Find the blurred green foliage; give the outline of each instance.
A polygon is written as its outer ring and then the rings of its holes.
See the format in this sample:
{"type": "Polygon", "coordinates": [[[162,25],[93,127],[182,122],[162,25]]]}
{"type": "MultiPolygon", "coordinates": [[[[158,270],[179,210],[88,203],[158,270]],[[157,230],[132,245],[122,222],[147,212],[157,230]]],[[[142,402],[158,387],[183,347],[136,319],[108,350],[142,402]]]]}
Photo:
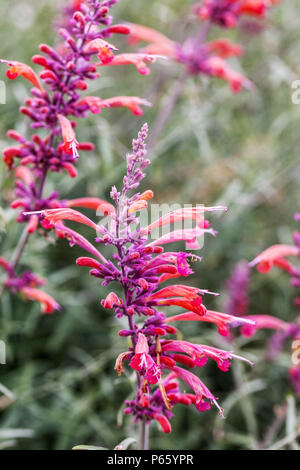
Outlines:
{"type": "MultiPolygon", "coordinates": [[[[210,37],[229,36],[244,45],[245,54],[241,61],[242,70],[255,84],[257,90],[233,96],[227,85],[216,80],[189,79],[167,124],[150,156],[153,161],[144,186],[154,189],[156,203],[207,204],[223,203],[230,208],[227,214],[212,218],[213,226],[220,232],[216,239],[207,238],[202,252],[203,260],[196,268],[193,284],[221,293],[233,265],[241,259],[250,260],[263,249],[276,242],[290,243],[294,228],[293,213],[299,209],[299,129],[300,107],[291,103],[291,82],[300,77],[299,58],[300,6],[298,0],[289,0],[276,7],[264,23],[265,29],[259,34],[250,34],[247,27],[232,32],[213,30],[210,37]]],[[[1,301],[0,339],[7,344],[7,364],[0,367],[0,448],[31,449],[68,449],[80,443],[112,448],[123,439],[137,434],[129,418],[122,418],[122,402],[134,391],[134,376],[116,377],[113,369],[115,357],[127,347],[117,333],[120,326],[111,313],[100,308],[100,300],[107,291],[73,262],[82,252],[79,248],[68,249],[64,240],[53,245],[35,235],[25,250],[22,263],[48,278],[47,289],[63,307],[61,312],[48,316],[41,316],[38,305],[4,294],[1,301]]],[[[272,445],[287,435],[289,446],[297,447],[293,434],[299,426],[299,410],[291,392],[286,372],[291,360],[288,348],[275,364],[266,364],[263,357],[270,333],[261,332],[253,339],[237,339],[234,346],[237,353],[244,354],[257,363],[253,369],[236,363],[226,375],[211,364],[201,370],[201,377],[219,398],[225,409],[226,420],[222,421],[214,410],[200,415],[195,409],[178,406],[172,423],[173,434],[166,436],[152,428],[151,447],[157,449],[250,449],[272,445]]],[[[111,185],[120,183],[124,166],[124,156],[141,124],[146,120],[151,127],[160,112],[167,104],[180,71],[179,66],[161,61],[154,65],[150,77],[140,77],[133,68],[105,68],[99,81],[91,84],[90,92],[104,97],[131,94],[148,98],[154,106],[138,119],[125,110],[104,110],[101,115],[87,119],[78,128],[79,138],[95,142],[96,152],[82,155],[78,165],[79,178],[73,180],[63,175],[50,175],[46,190],[58,189],[63,198],[87,195],[108,198],[111,185]]],[[[29,63],[40,42],[56,44],[58,40],[54,25],[60,22],[60,8],[67,3],[61,0],[0,0],[0,31],[1,57],[29,63]]],[[[129,21],[146,24],[180,41],[187,34],[186,19],[191,0],[121,0],[114,10],[116,21],[129,21]]],[[[286,276],[274,270],[267,277],[253,273],[251,281],[251,314],[274,314],[289,321],[298,313],[292,303],[294,293],[286,276]]],[[[9,84],[5,77],[5,66],[1,66],[1,76],[7,87],[7,103],[0,106],[0,147],[7,146],[6,130],[13,127],[28,134],[28,122],[17,112],[28,92],[27,83],[21,79],[9,84]]],[[[0,219],[1,253],[9,257],[17,242],[21,228],[15,224],[15,211],[9,209],[14,181],[0,162],[0,184],[2,188],[0,219]]],[[[218,336],[214,326],[185,326],[180,329],[186,338],[230,349],[231,345],[218,336]]],[[[208,308],[222,308],[224,296],[216,300],[208,299],[208,308]]],[[[126,45],[119,40],[120,49],[126,45]]]]}

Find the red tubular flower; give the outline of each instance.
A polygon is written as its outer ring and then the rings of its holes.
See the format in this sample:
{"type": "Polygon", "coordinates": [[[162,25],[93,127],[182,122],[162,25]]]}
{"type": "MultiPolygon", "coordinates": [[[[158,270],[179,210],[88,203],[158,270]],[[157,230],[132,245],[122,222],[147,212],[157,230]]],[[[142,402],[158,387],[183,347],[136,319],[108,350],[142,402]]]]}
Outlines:
{"type": "Polygon", "coordinates": [[[290,324],[278,318],[268,315],[252,315],[250,316],[246,316],[245,319],[256,323],[253,325],[246,325],[242,326],[241,332],[243,336],[249,337],[255,334],[258,329],[269,329],[283,331],[287,331],[290,326],[290,324]]]}
{"type": "Polygon", "coordinates": [[[199,411],[203,411],[208,408],[205,402],[205,398],[206,399],[217,407],[220,415],[224,418],[222,408],[218,404],[216,398],[205,385],[197,376],[190,372],[177,366],[173,368],[173,372],[180,378],[186,382],[194,391],[196,396],[195,407],[196,405],[199,411]]]}
{"type": "Polygon", "coordinates": [[[39,217],[36,215],[32,215],[29,220],[29,222],[27,226],[27,232],[31,234],[35,232],[38,226],[39,222],[39,217]]]}
{"type": "Polygon", "coordinates": [[[209,70],[211,75],[222,79],[229,82],[231,89],[234,93],[240,92],[242,87],[248,88],[252,90],[253,86],[249,80],[241,74],[237,72],[230,68],[230,67],[223,58],[219,56],[213,55],[206,60],[206,64],[209,70]]]}
{"type": "Polygon", "coordinates": [[[12,80],[16,79],[17,77],[21,75],[23,77],[31,83],[43,93],[45,92],[39,81],[39,80],[37,76],[31,67],[27,65],[20,62],[14,61],[0,60],[0,63],[5,63],[9,66],[9,70],[6,73],[7,77],[12,80]]]}
{"type": "Polygon", "coordinates": [[[191,258],[192,261],[197,260],[201,259],[200,258],[184,252],[168,252],[157,256],[157,257],[145,266],[143,272],[153,272],[153,274],[160,273],[164,273],[160,277],[160,283],[164,282],[169,279],[178,277],[182,276],[184,277],[188,276],[194,273],[186,259],[191,258]]]}
{"type": "Polygon", "coordinates": [[[267,1],[265,0],[243,0],[238,7],[238,9],[239,13],[248,15],[253,16],[259,16],[264,17],[266,12],[267,6],[267,1]]]}
{"type": "Polygon", "coordinates": [[[110,292],[107,296],[106,298],[101,301],[102,306],[106,309],[110,309],[114,307],[115,306],[120,306],[122,305],[122,301],[114,292],[110,292]]]}
{"type": "Polygon", "coordinates": [[[132,65],[136,66],[138,72],[143,75],[149,75],[150,71],[146,64],[155,62],[156,59],[160,57],[159,55],[139,53],[125,53],[123,54],[119,54],[113,57],[113,59],[107,64],[102,62],[96,65],[101,66],[109,65],[113,66],[128,65],[132,65]]]}
{"type": "Polygon", "coordinates": [[[145,378],[150,384],[154,384],[159,382],[161,374],[160,375],[160,370],[158,366],[151,357],[149,353],[149,348],[147,340],[145,336],[140,332],[138,339],[135,349],[135,354],[131,360],[130,365],[133,369],[139,371],[146,370],[145,378]]]}
{"type": "Polygon", "coordinates": [[[198,237],[202,237],[204,233],[210,233],[215,235],[215,231],[208,229],[200,229],[197,227],[193,229],[176,230],[166,234],[148,244],[147,247],[154,247],[162,245],[179,241],[186,241],[187,249],[195,250],[200,248],[200,245],[198,241],[198,237]]]}
{"type": "MultiPolygon", "coordinates": [[[[187,354],[191,358],[193,362],[193,366],[201,367],[205,365],[208,358],[213,359],[217,364],[219,369],[226,372],[230,366],[230,361],[235,358],[237,358],[253,365],[251,362],[246,359],[236,355],[231,351],[227,351],[209,346],[205,345],[197,344],[193,344],[186,341],[178,340],[168,340],[161,343],[163,352],[177,352],[187,354]]],[[[175,357],[177,356],[171,356],[176,360],[175,357]]]]}
{"type": "Polygon", "coordinates": [[[99,97],[89,96],[85,97],[76,103],[77,107],[87,106],[92,113],[96,114],[100,113],[102,108],[109,108],[124,107],[128,109],[135,115],[140,116],[143,114],[143,110],[140,106],[152,106],[150,102],[145,99],[139,97],[133,96],[119,96],[113,97],[103,100],[99,97]]]}
{"type": "Polygon", "coordinates": [[[132,23],[128,23],[130,31],[128,39],[128,42],[130,45],[134,45],[142,41],[150,43],[156,43],[158,44],[166,42],[172,44],[174,43],[167,37],[161,33],[157,31],[152,28],[148,27],[138,24],[132,23]]]}
{"type": "Polygon", "coordinates": [[[84,215],[77,211],[70,208],[60,208],[56,209],[49,209],[42,212],[45,218],[42,223],[44,228],[50,228],[54,226],[59,222],[63,220],[67,220],[74,221],[87,225],[96,230],[98,228],[96,224],[90,219],[84,215]]]}
{"type": "Polygon", "coordinates": [[[174,223],[185,220],[193,220],[200,224],[202,222],[204,222],[204,218],[203,214],[206,212],[219,211],[225,211],[228,209],[223,206],[208,207],[202,206],[183,208],[178,209],[167,214],[152,223],[144,229],[145,233],[149,233],[153,230],[160,227],[165,226],[163,225],[174,223]]]}
{"type": "Polygon", "coordinates": [[[233,43],[226,38],[221,38],[216,40],[215,40],[206,44],[210,52],[216,53],[219,57],[226,58],[233,56],[239,56],[243,54],[243,49],[240,45],[236,44],[233,43]]]}
{"type": "Polygon", "coordinates": [[[87,96],[83,98],[76,102],[76,107],[88,106],[89,110],[94,114],[96,114],[100,113],[102,108],[108,108],[109,106],[108,104],[103,101],[100,97],[94,96],[87,96]]]}
{"type": "Polygon", "coordinates": [[[117,96],[106,99],[102,101],[102,105],[109,108],[124,107],[130,110],[134,115],[139,116],[143,115],[143,110],[141,107],[142,105],[151,107],[152,105],[148,100],[135,96],[117,96]]]}
{"type": "Polygon", "coordinates": [[[81,257],[76,259],[76,264],[80,266],[85,266],[93,268],[100,270],[102,266],[100,262],[92,258],[88,257],[81,257]]]}
{"type": "Polygon", "coordinates": [[[62,223],[57,223],[55,226],[56,234],[58,238],[65,238],[68,240],[71,247],[75,245],[79,246],[94,256],[100,259],[104,263],[106,263],[106,260],[102,254],[83,236],[75,231],[66,226],[62,223]]]}
{"type": "Polygon", "coordinates": [[[8,147],[3,150],[3,154],[4,158],[3,157],[4,162],[8,167],[10,170],[13,166],[14,160],[14,158],[19,156],[21,155],[21,151],[19,148],[13,147],[8,147]]]}
{"type": "Polygon", "coordinates": [[[56,310],[59,310],[60,308],[59,304],[48,294],[45,292],[41,290],[29,287],[24,287],[19,291],[24,294],[24,295],[26,299],[39,301],[41,305],[41,309],[42,313],[49,314],[56,310]]]}
{"type": "Polygon", "coordinates": [[[223,336],[228,336],[230,327],[231,328],[242,326],[248,327],[255,327],[256,323],[254,318],[246,317],[241,318],[236,316],[214,311],[210,310],[207,310],[205,315],[201,316],[193,312],[187,312],[167,318],[166,320],[167,322],[180,321],[201,321],[205,322],[214,323],[217,325],[219,334],[223,336]]]}
{"type": "MultiPolygon", "coordinates": [[[[206,290],[190,286],[182,285],[171,285],[153,293],[149,299],[152,300],[164,298],[168,298],[173,295],[173,296],[177,296],[186,298],[187,300],[191,300],[198,299],[200,295],[204,295],[206,293],[212,293],[206,290]]],[[[213,295],[219,295],[214,293],[213,293],[213,295]]]]}
{"type": "Polygon", "coordinates": [[[129,23],[130,31],[128,42],[132,45],[142,41],[149,43],[149,45],[144,49],[147,53],[164,55],[170,57],[174,59],[176,58],[176,51],[177,47],[176,43],[161,33],[151,28],[143,26],[138,24],[129,23]]]}
{"type": "Polygon", "coordinates": [[[176,305],[179,307],[185,308],[186,310],[190,310],[200,316],[205,315],[207,311],[206,307],[202,304],[202,300],[201,297],[193,298],[189,300],[188,300],[183,297],[175,297],[173,298],[161,299],[153,300],[152,302],[156,305],[165,305],[167,306],[176,305]]]}
{"type": "Polygon", "coordinates": [[[78,198],[70,200],[67,201],[68,208],[69,207],[83,207],[95,210],[98,213],[102,213],[105,215],[109,215],[114,214],[115,210],[114,206],[106,201],[99,198],[93,197],[86,197],[82,198],[78,198]]]}
{"type": "Polygon", "coordinates": [[[71,154],[74,158],[78,158],[79,156],[78,150],[79,146],[79,144],[77,140],[76,141],[76,136],[71,123],[66,117],[61,114],[57,115],[61,128],[62,135],[64,142],[63,149],[67,154],[71,154]]]}
{"type": "Polygon", "coordinates": [[[106,65],[111,63],[114,57],[113,51],[117,51],[118,50],[115,46],[104,40],[100,38],[98,38],[89,42],[85,48],[85,52],[93,52],[97,51],[98,53],[97,55],[103,65],[106,65]]]}
{"type": "Polygon", "coordinates": [[[258,264],[257,268],[259,272],[265,273],[269,272],[275,264],[282,267],[284,263],[283,263],[282,259],[288,256],[299,256],[300,252],[299,248],[291,245],[278,244],[272,246],[265,250],[260,254],[252,261],[248,264],[252,267],[258,264]]]}
{"type": "Polygon", "coordinates": [[[29,185],[34,182],[34,177],[31,171],[26,167],[22,165],[19,165],[15,170],[15,178],[17,179],[21,179],[27,185],[29,185]]]}
{"type": "Polygon", "coordinates": [[[164,415],[156,413],[156,414],[153,415],[153,417],[160,425],[164,433],[170,433],[172,429],[171,430],[171,425],[169,421],[164,415]]]}

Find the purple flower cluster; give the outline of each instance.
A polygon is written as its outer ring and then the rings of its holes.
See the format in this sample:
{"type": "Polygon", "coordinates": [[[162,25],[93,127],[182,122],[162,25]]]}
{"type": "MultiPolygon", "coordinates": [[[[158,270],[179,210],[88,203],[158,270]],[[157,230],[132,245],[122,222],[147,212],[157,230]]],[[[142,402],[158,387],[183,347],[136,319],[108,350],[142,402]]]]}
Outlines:
{"type": "Polygon", "coordinates": [[[111,193],[111,197],[115,204],[115,210],[110,209],[110,226],[98,225],[82,214],[69,208],[48,209],[43,212],[44,217],[43,224],[45,228],[54,228],[69,240],[93,254],[94,258],[84,257],[77,258],[77,265],[91,268],[90,274],[102,280],[102,285],[107,286],[112,282],[118,283],[122,290],[122,297],[112,290],[101,302],[104,308],[114,310],[117,318],[127,318],[129,327],[118,332],[121,337],[130,337],[131,343],[127,351],[122,352],[117,358],[115,368],[119,375],[123,372],[123,364],[126,360],[137,375],[137,392],[134,398],[125,402],[125,414],[130,414],[145,427],[153,420],[157,421],[166,433],[171,431],[170,419],[173,415],[172,408],[178,403],[193,405],[200,411],[206,411],[214,404],[222,416],[222,411],[215,397],[197,375],[177,365],[183,365],[191,368],[204,366],[209,358],[214,360],[221,371],[227,371],[233,358],[245,360],[229,351],[224,351],[210,346],[194,344],[181,340],[165,339],[167,334],[176,334],[177,330],[170,322],[183,320],[212,322],[220,326],[226,324],[226,328],[244,325],[252,322],[234,317],[218,312],[208,311],[201,300],[205,294],[215,294],[203,289],[181,284],[173,284],[166,287],[160,287],[164,282],[181,277],[186,277],[193,273],[190,264],[200,258],[192,254],[179,251],[164,252],[163,244],[185,240],[195,247],[195,237],[201,232],[209,231],[203,217],[203,211],[224,210],[222,206],[210,208],[205,207],[177,209],[154,221],[146,227],[140,226],[137,212],[147,208],[147,201],[153,197],[152,190],[147,190],[142,193],[136,191],[145,175],[144,170],[150,163],[146,156],[146,140],[148,128],[145,124],[133,142],[133,152],[127,155],[127,171],[123,179],[123,186],[120,192],[113,186],[111,193]],[[109,261],[83,237],[64,225],[69,219],[86,225],[97,231],[96,243],[114,247],[113,262],[109,261]],[[153,229],[187,219],[194,220],[200,225],[193,229],[176,230],[150,242],[148,239],[153,229]],[[161,309],[169,306],[177,306],[187,310],[184,314],[167,317],[161,309]],[[179,386],[179,378],[192,388],[193,393],[181,393],[179,386]],[[170,374],[163,378],[166,369],[170,374]]]}
{"type": "MultiPolygon", "coordinates": [[[[46,180],[50,172],[59,172],[66,171],[72,179],[77,176],[75,164],[79,156],[79,151],[92,151],[94,147],[90,142],[78,142],[75,133],[76,123],[72,118],[85,118],[89,112],[100,112],[102,108],[125,106],[135,114],[142,114],[141,104],[149,103],[137,97],[115,97],[102,102],[100,97],[82,97],[81,93],[88,89],[88,81],[96,79],[100,76],[96,69],[102,65],[109,65],[114,57],[114,51],[118,49],[106,40],[114,34],[129,34],[129,28],[124,25],[113,25],[109,9],[119,0],[96,0],[76,1],[72,0],[66,8],[65,25],[58,30],[64,42],[55,49],[47,44],[40,44],[40,54],[32,56],[32,62],[43,69],[39,75],[28,65],[12,60],[1,59],[0,63],[8,65],[7,77],[12,80],[22,76],[34,86],[31,90],[31,97],[26,99],[25,104],[19,111],[30,119],[32,129],[42,129],[43,136],[34,133],[29,139],[10,129],[6,135],[17,143],[3,150],[4,161],[10,170],[14,170],[16,199],[11,203],[12,209],[21,209],[16,221],[27,224],[15,252],[13,266],[15,270],[28,239],[28,235],[36,231],[42,219],[41,211],[66,206],[66,201],[60,199],[56,190],[48,196],[44,194],[46,180]],[[94,61],[96,55],[98,63],[94,61]]],[[[8,279],[5,286],[12,284],[8,279]]],[[[22,275],[19,280],[22,284],[22,275]]]]}
{"type": "Polygon", "coordinates": [[[242,316],[248,314],[249,304],[249,297],[248,297],[250,269],[247,261],[239,261],[234,268],[231,275],[226,284],[228,295],[228,301],[226,306],[224,310],[227,314],[242,316]]]}

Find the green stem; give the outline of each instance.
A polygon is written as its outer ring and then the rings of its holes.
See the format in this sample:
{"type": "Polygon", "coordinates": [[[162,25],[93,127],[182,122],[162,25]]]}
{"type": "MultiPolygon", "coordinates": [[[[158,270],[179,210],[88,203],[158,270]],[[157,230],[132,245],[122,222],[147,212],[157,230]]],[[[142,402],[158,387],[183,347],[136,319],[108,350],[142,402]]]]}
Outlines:
{"type": "Polygon", "coordinates": [[[139,437],[139,450],[148,450],[149,448],[149,424],[144,421],[144,420],[140,422],[139,437]]]}

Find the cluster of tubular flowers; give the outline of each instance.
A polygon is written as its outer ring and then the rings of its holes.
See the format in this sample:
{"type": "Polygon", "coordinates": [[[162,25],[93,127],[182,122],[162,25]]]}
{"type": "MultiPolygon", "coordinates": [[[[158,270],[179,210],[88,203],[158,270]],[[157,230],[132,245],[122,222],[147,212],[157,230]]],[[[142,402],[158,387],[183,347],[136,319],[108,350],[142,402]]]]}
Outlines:
{"type": "Polygon", "coordinates": [[[247,16],[264,18],[268,9],[281,1],[279,0],[204,0],[199,4],[195,5],[194,10],[198,17],[202,20],[208,20],[222,27],[229,28],[235,27],[242,16],[247,16]]]}
{"type": "Polygon", "coordinates": [[[147,125],[145,123],[133,145],[133,152],[127,155],[127,172],[123,180],[123,187],[120,192],[113,186],[111,193],[113,205],[103,202],[104,213],[109,214],[109,227],[96,223],[91,219],[70,207],[66,208],[49,209],[42,212],[43,219],[42,223],[45,228],[53,228],[60,236],[68,239],[72,245],[77,244],[87,251],[89,255],[77,259],[77,265],[90,268],[91,275],[102,280],[102,285],[107,286],[112,283],[121,285],[122,295],[117,291],[111,290],[101,302],[104,309],[114,309],[117,318],[127,318],[128,327],[119,331],[119,336],[131,338],[129,348],[117,357],[115,369],[121,375],[125,364],[137,373],[138,385],[136,396],[125,402],[125,414],[132,414],[135,421],[140,420],[149,423],[155,419],[166,433],[171,431],[170,419],[174,405],[181,403],[194,406],[200,411],[205,411],[213,404],[222,412],[216,398],[196,374],[186,368],[203,367],[209,359],[214,360],[220,370],[227,371],[233,358],[245,360],[232,352],[179,339],[173,339],[167,335],[176,335],[177,329],[172,324],[179,321],[209,322],[216,324],[221,335],[227,335],[231,327],[254,325],[254,321],[222,313],[208,310],[203,303],[203,295],[218,295],[206,290],[179,283],[164,286],[166,281],[189,276],[193,273],[191,264],[201,258],[190,252],[178,251],[164,251],[163,245],[182,240],[194,247],[205,232],[212,233],[204,214],[217,210],[224,210],[224,206],[180,209],[171,212],[146,226],[140,226],[137,212],[147,209],[148,202],[153,196],[153,191],[135,192],[144,176],[143,172],[150,162],[146,158],[147,125]],[[99,250],[84,237],[66,225],[66,221],[78,222],[86,225],[97,232],[96,243],[114,247],[113,261],[107,260],[99,250]],[[195,221],[195,228],[171,231],[150,242],[152,230],[187,219],[195,221]],[[175,316],[167,317],[163,310],[170,306],[180,307],[183,311],[175,316]],[[179,383],[182,379],[192,390],[188,393],[180,391],[179,383]]]}
{"type": "MultiPolygon", "coordinates": [[[[5,164],[15,175],[15,198],[11,203],[11,207],[20,211],[16,222],[25,223],[27,233],[32,234],[40,225],[41,217],[39,211],[61,207],[68,207],[68,202],[61,200],[57,192],[45,196],[45,184],[48,173],[66,171],[71,178],[77,177],[76,163],[80,151],[92,151],[94,147],[91,142],[78,142],[75,131],[77,123],[72,118],[85,118],[89,112],[98,113],[104,108],[126,107],[135,115],[143,114],[142,105],[151,105],[147,101],[135,96],[117,96],[102,100],[99,96],[83,96],[87,89],[89,80],[96,80],[100,75],[97,70],[101,66],[113,64],[116,58],[120,64],[132,63],[133,54],[129,54],[129,58],[126,62],[126,54],[117,54],[117,47],[107,40],[116,34],[128,35],[130,31],[128,25],[113,25],[109,10],[118,0],[98,0],[72,1],[67,7],[66,26],[60,28],[59,33],[64,42],[55,49],[45,44],[40,44],[40,54],[32,56],[32,62],[43,69],[38,76],[31,66],[17,61],[0,59],[0,63],[9,66],[6,75],[11,81],[21,76],[33,86],[30,97],[26,99],[25,105],[19,111],[30,119],[32,129],[42,129],[43,136],[35,133],[28,139],[14,130],[9,130],[7,134],[9,138],[15,141],[15,145],[5,148],[3,152],[5,164]]],[[[145,62],[154,62],[155,56],[145,58],[145,62]]],[[[10,283],[5,281],[5,285],[9,287],[10,283]]]]}
{"type": "Polygon", "coordinates": [[[13,265],[1,256],[0,259],[0,267],[7,273],[7,278],[4,282],[5,287],[9,288],[14,293],[19,293],[26,299],[36,301],[40,303],[42,312],[48,314],[60,308],[57,302],[48,294],[37,287],[43,286],[46,282],[45,279],[40,277],[39,275],[28,270],[24,271],[21,276],[17,276],[13,265]]]}
{"type": "MultiPolygon", "coordinates": [[[[226,308],[227,313],[242,315],[246,319],[254,321],[253,325],[248,324],[243,326],[241,330],[242,336],[251,337],[259,330],[268,330],[275,331],[269,342],[267,350],[266,359],[274,362],[283,348],[285,342],[289,340],[298,344],[300,340],[300,317],[291,322],[287,322],[271,315],[262,314],[254,315],[248,315],[249,305],[249,300],[248,295],[250,268],[256,266],[259,272],[265,274],[269,272],[274,266],[286,272],[290,275],[291,285],[300,288],[300,272],[299,268],[290,262],[287,257],[300,257],[300,232],[294,232],[294,245],[289,245],[279,244],[271,246],[258,255],[254,260],[247,264],[243,261],[238,263],[227,283],[227,287],[229,298],[226,308]]],[[[289,372],[290,379],[296,394],[300,395],[300,366],[295,364],[290,367],[289,372]]],[[[296,297],[294,302],[297,307],[300,307],[300,298],[296,297]]],[[[295,219],[300,222],[300,214],[295,214],[295,219]]],[[[297,350],[295,353],[297,357],[297,350]]]]}
{"type": "Polygon", "coordinates": [[[193,75],[206,75],[210,77],[216,77],[225,80],[230,84],[231,89],[235,94],[244,87],[250,90],[253,86],[249,80],[240,73],[231,68],[227,60],[233,57],[237,57],[243,54],[243,49],[240,45],[232,43],[229,39],[220,38],[213,41],[207,42],[206,39],[210,26],[215,23],[220,26],[233,27],[240,16],[245,14],[259,16],[264,16],[266,9],[278,0],[204,0],[202,4],[194,6],[194,12],[199,18],[207,20],[206,24],[197,32],[193,35],[191,35],[181,44],[168,38],[159,32],[150,28],[137,24],[130,24],[129,42],[133,45],[142,41],[148,43],[141,51],[141,53],[156,54],[161,54],[175,61],[185,65],[188,74],[193,75]]]}

